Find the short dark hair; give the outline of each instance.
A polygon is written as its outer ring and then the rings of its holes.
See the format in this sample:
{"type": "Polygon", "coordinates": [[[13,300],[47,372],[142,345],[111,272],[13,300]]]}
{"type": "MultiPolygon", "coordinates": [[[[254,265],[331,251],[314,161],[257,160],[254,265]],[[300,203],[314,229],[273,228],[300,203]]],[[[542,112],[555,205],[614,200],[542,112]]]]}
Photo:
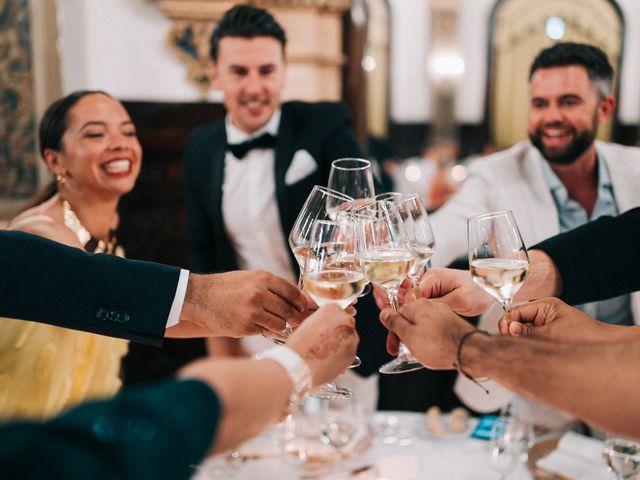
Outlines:
{"type": "Polygon", "coordinates": [[[611,91],[613,75],[613,69],[605,52],[599,48],[591,45],[578,43],[566,42],[560,42],[541,51],[534,60],[530,68],[529,75],[529,81],[533,77],[534,73],[539,69],[577,65],[585,68],[591,81],[597,88],[602,97],[608,95],[611,91]]]}
{"type": "Polygon", "coordinates": [[[283,29],[274,18],[267,10],[248,5],[237,5],[226,12],[211,34],[210,47],[210,54],[213,61],[217,61],[219,49],[219,44],[222,38],[231,36],[235,37],[252,38],[260,36],[265,36],[272,37],[281,43],[282,48],[284,53],[286,42],[286,35],[283,29]]]}
{"type": "Polygon", "coordinates": [[[68,111],[80,100],[86,96],[94,94],[101,94],[111,98],[111,96],[104,91],[92,90],[82,90],[73,92],[68,95],[57,100],[48,107],[43,116],[39,126],[39,146],[40,152],[43,158],[45,149],[51,149],[56,151],[60,151],[62,138],[68,127],[68,111]]]}

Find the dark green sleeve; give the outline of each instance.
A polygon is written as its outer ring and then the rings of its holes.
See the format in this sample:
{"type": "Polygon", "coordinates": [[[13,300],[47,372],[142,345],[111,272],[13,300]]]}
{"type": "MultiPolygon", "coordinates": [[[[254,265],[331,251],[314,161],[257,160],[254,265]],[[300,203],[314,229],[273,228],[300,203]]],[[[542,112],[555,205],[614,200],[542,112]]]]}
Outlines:
{"type": "Polygon", "coordinates": [[[205,383],[193,380],[181,381],[173,380],[161,384],[124,391],[111,400],[84,404],[53,420],[43,423],[16,423],[0,426],[0,477],[4,479],[63,479],[67,480],[128,479],[142,480],[149,479],[188,479],[194,474],[193,466],[199,464],[212,445],[221,412],[217,396],[205,383]]]}
{"type": "Polygon", "coordinates": [[[640,289],[640,208],[634,208],[617,217],[605,216],[571,231],[551,238],[530,248],[543,250],[553,259],[561,274],[563,285],[562,299],[571,304],[577,304],[609,298],[640,289]]]}
{"type": "Polygon", "coordinates": [[[127,260],[104,254],[91,254],[36,236],[20,232],[0,231],[0,316],[36,321],[79,330],[158,345],[162,343],[169,312],[175,296],[180,270],[176,268],[149,262],[127,260]]]}

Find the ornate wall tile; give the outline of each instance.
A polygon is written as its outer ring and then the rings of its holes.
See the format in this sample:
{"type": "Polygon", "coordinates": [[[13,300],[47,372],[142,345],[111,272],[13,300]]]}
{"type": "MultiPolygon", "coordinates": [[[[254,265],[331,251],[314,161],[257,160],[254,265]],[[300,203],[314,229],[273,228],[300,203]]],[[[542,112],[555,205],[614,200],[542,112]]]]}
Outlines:
{"type": "Polygon", "coordinates": [[[29,198],[37,189],[37,166],[34,113],[33,106],[32,80],[30,46],[31,46],[28,0],[0,0],[0,201],[8,199],[15,200],[29,198]]]}

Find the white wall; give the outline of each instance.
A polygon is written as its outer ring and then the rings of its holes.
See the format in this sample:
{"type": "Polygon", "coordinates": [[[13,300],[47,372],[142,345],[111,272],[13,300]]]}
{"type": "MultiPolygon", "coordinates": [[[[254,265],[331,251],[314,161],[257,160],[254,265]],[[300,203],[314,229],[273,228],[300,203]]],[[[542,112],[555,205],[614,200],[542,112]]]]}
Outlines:
{"type": "MultiPolygon", "coordinates": [[[[64,94],[76,89],[103,89],[124,100],[173,101],[197,101],[201,99],[198,91],[187,79],[185,66],[165,44],[170,22],[152,0],[57,0],[61,35],[60,42],[62,77],[64,94]]],[[[430,84],[427,65],[430,48],[430,17],[428,0],[390,0],[392,26],[391,116],[396,123],[428,122],[431,118],[430,84]]],[[[455,114],[457,122],[478,123],[483,120],[488,54],[488,21],[495,0],[459,0],[459,48],[465,63],[465,72],[457,86],[455,114]]],[[[617,0],[625,17],[625,46],[620,83],[619,119],[624,123],[640,123],[640,13],[640,2],[636,0],[617,0]]],[[[219,100],[218,96],[212,93],[209,98],[219,100]]]]}
{"type": "Polygon", "coordinates": [[[187,79],[185,66],[167,46],[166,38],[170,28],[170,22],[152,0],[57,0],[60,41],[62,83],[65,94],[78,89],[102,89],[123,100],[158,101],[197,101],[201,99],[199,92],[187,79]]]}
{"type": "Polygon", "coordinates": [[[427,66],[430,38],[429,26],[430,18],[427,0],[390,0],[391,30],[391,97],[390,114],[393,121],[400,123],[415,123],[428,122],[431,117],[431,99],[430,88],[427,66]]]}

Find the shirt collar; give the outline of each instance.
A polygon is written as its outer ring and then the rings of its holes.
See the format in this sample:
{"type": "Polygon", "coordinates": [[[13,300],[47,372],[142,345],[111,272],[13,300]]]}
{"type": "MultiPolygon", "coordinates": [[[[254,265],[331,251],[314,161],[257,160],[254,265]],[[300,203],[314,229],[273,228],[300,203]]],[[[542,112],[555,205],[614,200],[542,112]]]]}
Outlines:
{"type": "Polygon", "coordinates": [[[229,115],[225,116],[225,126],[227,141],[228,143],[233,144],[240,143],[252,138],[262,135],[264,133],[269,133],[275,136],[277,136],[281,115],[281,111],[279,108],[264,126],[257,131],[250,134],[245,133],[239,129],[233,124],[229,115]]]}
{"type": "MultiPolygon", "coordinates": [[[[564,185],[552,169],[546,159],[543,159],[542,164],[544,178],[553,196],[559,204],[565,204],[568,200],[568,193],[564,185]]],[[[610,190],[612,186],[610,177],[605,163],[599,154],[596,156],[598,172],[598,198],[603,198],[603,195],[610,190]]]]}

